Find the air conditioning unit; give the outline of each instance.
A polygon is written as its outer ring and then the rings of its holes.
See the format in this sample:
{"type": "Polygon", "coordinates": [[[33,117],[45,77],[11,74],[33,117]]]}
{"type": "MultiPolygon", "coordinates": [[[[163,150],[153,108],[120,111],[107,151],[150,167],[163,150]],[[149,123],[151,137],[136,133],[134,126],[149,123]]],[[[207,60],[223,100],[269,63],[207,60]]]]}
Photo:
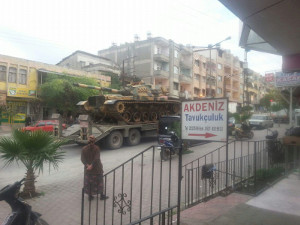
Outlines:
{"type": "Polygon", "coordinates": [[[156,69],[157,70],[161,70],[161,67],[157,66],[156,69]]]}

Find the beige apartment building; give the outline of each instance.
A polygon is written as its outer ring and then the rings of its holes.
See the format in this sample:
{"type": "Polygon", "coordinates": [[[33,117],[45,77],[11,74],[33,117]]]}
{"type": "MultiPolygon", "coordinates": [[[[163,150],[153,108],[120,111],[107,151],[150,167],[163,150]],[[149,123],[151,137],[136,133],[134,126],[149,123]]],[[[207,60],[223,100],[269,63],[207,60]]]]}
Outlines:
{"type": "Polygon", "coordinates": [[[235,111],[235,108],[242,105],[243,101],[243,90],[244,84],[242,63],[238,57],[232,55],[229,50],[215,49],[204,49],[199,51],[195,51],[193,55],[194,61],[194,65],[193,70],[194,74],[193,78],[194,88],[194,98],[211,97],[228,97],[230,102],[231,111],[235,111]]]}
{"type": "Polygon", "coordinates": [[[107,58],[113,61],[120,66],[122,73],[128,76],[135,76],[140,78],[145,81],[146,84],[149,84],[156,88],[164,87],[168,89],[170,98],[177,99],[181,98],[188,99],[193,99],[193,54],[191,48],[160,37],[153,38],[149,36],[147,40],[143,40],[141,41],[137,39],[132,43],[126,43],[119,46],[115,45],[107,49],[98,51],[99,56],[107,58]]]}

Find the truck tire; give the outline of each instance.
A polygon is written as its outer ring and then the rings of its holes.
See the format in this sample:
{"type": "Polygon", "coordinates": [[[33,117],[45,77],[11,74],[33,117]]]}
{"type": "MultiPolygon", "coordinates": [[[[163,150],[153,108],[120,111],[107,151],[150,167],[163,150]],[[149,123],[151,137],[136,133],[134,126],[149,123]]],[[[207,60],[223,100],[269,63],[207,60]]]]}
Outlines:
{"type": "Polygon", "coordinates": [[[120,131],[113,131],[107,138],[107,147],[110,149],[117,149],[121,147],[123,143],[123,136],[120,131]]]}
{"type": "Polygon", "coordinates": [[[126,137],[126,143],[130,146],[138,145],[140,142],[141,138],[141,134],[139,130],[137,129],[132,129],[129,131],[129,135],[127,139],[126,137]]]}

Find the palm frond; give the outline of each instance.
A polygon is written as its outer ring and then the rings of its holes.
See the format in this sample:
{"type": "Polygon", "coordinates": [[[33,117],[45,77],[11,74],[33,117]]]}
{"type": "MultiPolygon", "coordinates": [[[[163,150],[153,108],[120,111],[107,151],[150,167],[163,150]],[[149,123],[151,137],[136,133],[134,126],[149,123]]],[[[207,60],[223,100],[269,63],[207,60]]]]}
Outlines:
{"type": "Polygon", "coordinates": [[[58,169],[58,164],[63,160],[65,153],[59,149],[66,142],[62,140],[57,140],[55,137],[48,133],[43,131],[38,131],[30,133],[26,133],[18,130],[14,130],[11,138],[4,138],[0,140],[0,157],[4,159],[8,165],[14,161],[21,161],[27,168],[31,168],[35,170],[39,170],[39,172],[43,172],[43,164],[48,163],[52,165],[54,169],[58,169]]]}

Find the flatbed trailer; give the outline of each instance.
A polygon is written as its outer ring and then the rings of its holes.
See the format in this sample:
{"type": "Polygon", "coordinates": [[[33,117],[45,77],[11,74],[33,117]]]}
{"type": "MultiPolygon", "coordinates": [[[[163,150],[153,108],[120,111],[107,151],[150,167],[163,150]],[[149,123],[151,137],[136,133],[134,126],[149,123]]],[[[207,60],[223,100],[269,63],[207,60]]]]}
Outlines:
{"type": "MultiPolygon", "coordinates": [[[[119,125],[103,124],[92,124],[91,134],[94,135],[96,139],[96,143],[105,142],[106,146],[110,149],[117,149],[122,146],[124,142],[130,146],[138,145],[141,141],[141,137],[157,136],[158,126],[158,122],[152,122],[154,123],[128,125],[128,124],[119,125]]],[[[79,137],[75,138],[75,142],[80,145],[85,145],[89,142],[87,140],[83,140],[81,135],[77,135],[79,137]]]]}

